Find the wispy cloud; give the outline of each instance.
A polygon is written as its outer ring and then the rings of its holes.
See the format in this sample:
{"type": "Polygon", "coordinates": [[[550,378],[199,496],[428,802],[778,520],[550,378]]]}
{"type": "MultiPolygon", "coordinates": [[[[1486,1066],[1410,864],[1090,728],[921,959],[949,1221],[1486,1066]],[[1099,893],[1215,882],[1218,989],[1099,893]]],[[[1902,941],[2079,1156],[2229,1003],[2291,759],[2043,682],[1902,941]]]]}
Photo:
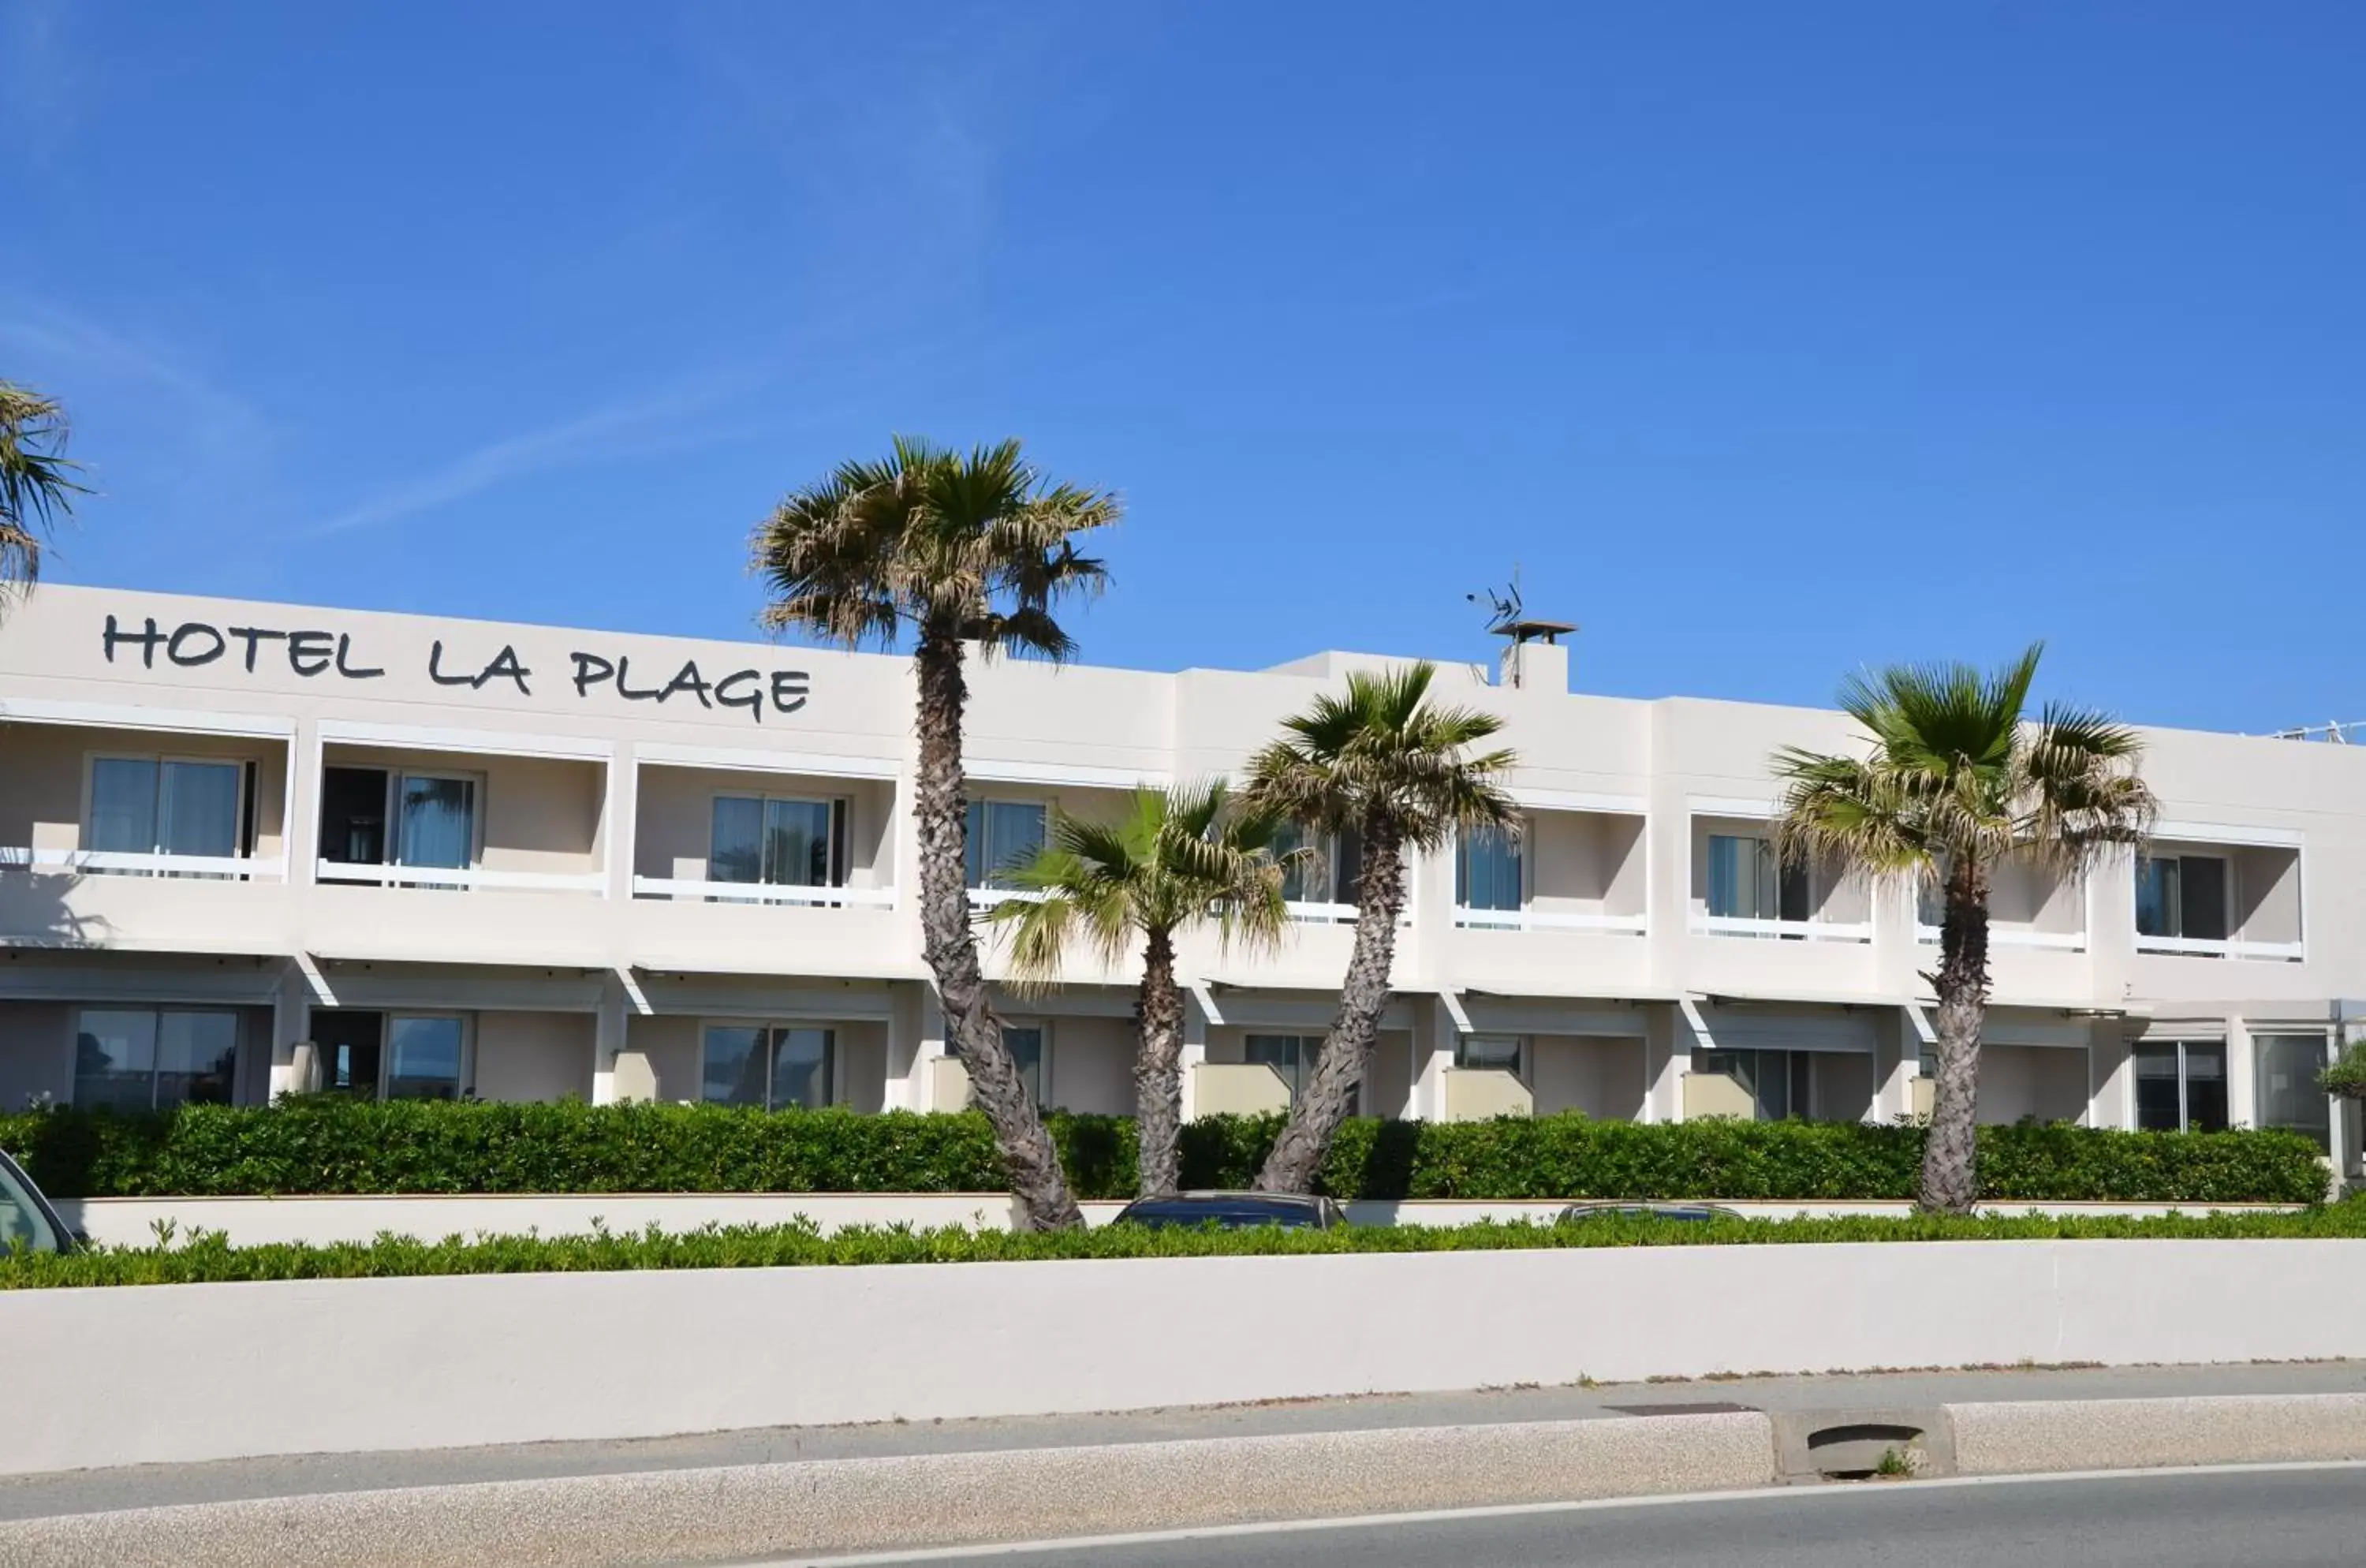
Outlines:
{"type": "Polygon", "coordinates": [[[85,84],[65,38],[68,6],[62,0],[17,0],[0,8],[0,125],[6,126],[17,149],[36,163],[49,161],[62,150],[78,123],[85,84]]]}
{"type": "Polygon", "coordinates": [[[188,456],[207,464],[257,458],[273,443],[273,424],[254,404],[208,374],[194,357],[177,345],[151,333],[106,325],[55,301],[30,297],[0,295],[0,344],[17,351],[11,367],[31,360],[40,370],[41,389],[65,400],[70,414],[87,402],[146,411],[144,417],[191,444],[188,456]]]}
{"type": "Polygon", "coordinates": [[[318,538],[384,525],[434,510],[521,478],[623,458],[642,457],[718,439],[707,416],[757,389],[768,378],[763,371],[742,368],[710,373],[679,382],[637,399],[613,403],[562,422],[492,441],[424,473],[386,488],[326,520],[299,531],[301,537],[318,538]]]}

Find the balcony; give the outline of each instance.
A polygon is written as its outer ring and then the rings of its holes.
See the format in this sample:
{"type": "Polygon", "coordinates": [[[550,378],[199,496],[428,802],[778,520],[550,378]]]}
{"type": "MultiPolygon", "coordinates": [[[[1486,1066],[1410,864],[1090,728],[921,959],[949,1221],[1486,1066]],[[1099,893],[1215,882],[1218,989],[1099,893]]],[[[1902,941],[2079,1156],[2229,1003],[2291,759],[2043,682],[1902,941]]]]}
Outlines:
{"type": "Polygon", "coordinates": [[[1702,990],[1732,994],[1873,995],[1880,989],[1876,956],[1872,885],[1829,865],[1784,863],[1774,852],[1770,824],[1763,818],[1696,811],[1691,820],[1687,934],[1692,940],[1685,964],[1687,984],[1702,990]]]}
{"type": "Polygon", "coordinates": [[[0,759],[0,942],[30,947],[77,947],[230,953],[287,953],[292,934],[284,822],[289,746],[285,725],[195,715],[161,715],[151,728],[128,710],[123,724],[48,722],[31,715],[14,715],[0,759]]]}
{"type": "Polygon", "coordinates": [[[608,764],[603,751],[553,739],[548,751],[530,753],[458,746],[448,732],[414,739],[400,730],[325,729],[321,773],[309,947],[324,955],[353,959],[570,962],[605,953],[605,840],[609,829],[608,764]]]}
{"type": "Polygon", "coordinates": [[[2298,964],[2307,957],[2302,924],[2301,847],[2298,841],[2254,841],[2243,830],[2166,824],[2135,867],[2135,946],[2141,955],[2298,964]]]}
{"type": "Polygon", "coordinates": [[[896,785],[890,764],[864,774],[644,761],[639,767],[627,946],[636,963],[663,970],[758,973],[779,968],[783,951],[797,953],[798,964],[851,976],[890,977],[916,970],[918,947],[896,919],[900,897],[895,876],[896,785]]]}

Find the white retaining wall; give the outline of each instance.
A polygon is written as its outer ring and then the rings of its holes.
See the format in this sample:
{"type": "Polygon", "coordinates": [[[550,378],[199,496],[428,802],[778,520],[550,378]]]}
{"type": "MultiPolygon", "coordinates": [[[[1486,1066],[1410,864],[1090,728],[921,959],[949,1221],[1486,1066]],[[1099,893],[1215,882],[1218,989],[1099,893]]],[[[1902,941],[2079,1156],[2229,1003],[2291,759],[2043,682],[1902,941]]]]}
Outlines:
{"type": "Polygon", "coordinates": [[[2366,1356],[2366,1248],[2347,1241],[2145,1241],[1690,1247],[1526,1252],[1168,1259],[404,1279],[0,1292],[0,1344],[9,1345],[11,1420],[0,1423],[0,1473],[296,1452],[625,1438],[757,1427],[1042,1413],[1718,1373],[2038,1362],[2195,1363],[2366,1356]]]}
{"type": "MultiPolygon", "coordinates": [[[[400,1195],[62,1200],[56,1205],[70,1225],[111,1247],[152,1245],[160,1221],[184,1240],[197,1229],[224,1233],[232,1244],[366,1242],[386,1232],[433,1240],[454,1235],[576,1235],[603,1226],[614,1232],[637,1232],[651,1224],[673,1233],[717,1224],[782,1224],[806,1216],[826,1232],[858,1224],[1008,1228],[1013,1222],[1013,1200],[1002,1193],[948,1194],[780,1194],[400,1195]]],[[[1565,1205],[1559,1201],[1411,1201],[1350,1202],[1348,1212],[1355,1224],[1463,1224],[1484,1219],[1549,1219],[1565,1205]]],[[[1754,1217],[1854,1214],[1903,1215],[1913,1206],[1906,1202],[1737,1201],[1720,1205],[1754,1217]]],[[[1988,1211],[2146,1215],[2168,1213],[2174,1204],[1987,1204],[1988,1211]]],[[[1123,1206],[1113,1201],[1085,1203],[1088,1223],[1105,1224],[1123,1206]]],[[[2273,1205],[2186,1205],[2187,1209],[2285,1207],[2273,1205]]]]}

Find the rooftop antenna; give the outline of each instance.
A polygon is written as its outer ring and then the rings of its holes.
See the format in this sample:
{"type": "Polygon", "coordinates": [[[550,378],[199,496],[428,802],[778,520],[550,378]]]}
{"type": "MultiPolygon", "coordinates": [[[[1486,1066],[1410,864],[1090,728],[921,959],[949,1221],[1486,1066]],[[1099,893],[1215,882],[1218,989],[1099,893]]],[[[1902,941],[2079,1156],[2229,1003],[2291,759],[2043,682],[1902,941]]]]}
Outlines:
{"type": "Polygon", "coordinates": [[[1511,685],[1522,684],[1519,649],[1532,641],[1556,646],[1563,636],[1572,634],[1579,628],[1573,624],[1533,618],[1526,615],[1520,585],[1520,568],[1515,561],[1509,582],[1501,592],[1491,589],[1465,595],[1467,601],[1474,604],[1485,604],[1490,612],[1486,631],[1505,638],[1509,645],[1503,663],[1511,685]]]}

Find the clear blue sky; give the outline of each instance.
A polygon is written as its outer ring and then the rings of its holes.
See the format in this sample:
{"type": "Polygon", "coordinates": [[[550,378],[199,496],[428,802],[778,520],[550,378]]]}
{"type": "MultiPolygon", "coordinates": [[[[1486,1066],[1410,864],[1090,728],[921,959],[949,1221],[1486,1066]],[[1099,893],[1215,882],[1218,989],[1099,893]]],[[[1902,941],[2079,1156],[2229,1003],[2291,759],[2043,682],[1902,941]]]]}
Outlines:
{"type": "Polygon", "coordinates": [[[1126,494],[1114,592],[1077,623],[1090,660],[1153,667],[1268,663],[1326,646],[1485,658],[1467,592],[1522,570],[1531,610],[1578,620],[1582,689],[1821,703],[1855,664],[1910,656],[1995,657],[2045,636],[2051,690],[2147,721],[2244,729],[2366,714],[2360,587],[2366,444],[2366,7],[2347,4],[1108,5],[73,5],[0,0],[0,373],[62,396],[100,489],[55,562],[62,580],[693,634],[750,635],[744,532],[783,491],[904,430],[958,444],[1017,434],[1053,471],[1126,494]]]}

